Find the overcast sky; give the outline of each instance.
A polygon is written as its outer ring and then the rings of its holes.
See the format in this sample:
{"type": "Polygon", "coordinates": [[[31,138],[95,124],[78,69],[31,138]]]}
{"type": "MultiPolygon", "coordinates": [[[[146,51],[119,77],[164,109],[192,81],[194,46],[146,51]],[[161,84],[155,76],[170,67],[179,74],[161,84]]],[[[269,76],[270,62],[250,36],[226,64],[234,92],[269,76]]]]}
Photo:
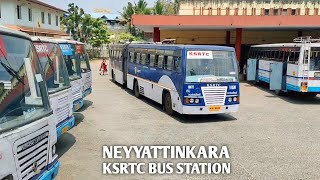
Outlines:
{"type": "MultiPolygon", "coordinates": [[[[82,8],[87,12],[93,12],[93,9],[96,8],[103,8],[112,10],[112,13],[114,13],[118,14],[119,10],[121,12],[123,7],[127,5],[128,2],[134,2],[139,0],[129,0],[131,1],[125,0],[40,0],[42,1],[49,4],[66,10],[69,3],[74,3],[78,5],[78,6],[82,8]]],[[[145,0],[148,4],[149,6],[153,6],[155,0],[145,0]]]]}

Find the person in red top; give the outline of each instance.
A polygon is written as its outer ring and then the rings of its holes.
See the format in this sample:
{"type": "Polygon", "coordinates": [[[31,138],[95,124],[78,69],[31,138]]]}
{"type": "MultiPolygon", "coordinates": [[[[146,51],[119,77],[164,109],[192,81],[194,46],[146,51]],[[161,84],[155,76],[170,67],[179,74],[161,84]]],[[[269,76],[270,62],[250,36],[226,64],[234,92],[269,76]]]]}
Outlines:
{"type": "Polygon", "coordinates": [[[106,61],[104,58],[101,64],[100,68],[99,72],[100,70],[100,75],[105,75],[103,74],[107,73],[107,66],[106,61]]]}

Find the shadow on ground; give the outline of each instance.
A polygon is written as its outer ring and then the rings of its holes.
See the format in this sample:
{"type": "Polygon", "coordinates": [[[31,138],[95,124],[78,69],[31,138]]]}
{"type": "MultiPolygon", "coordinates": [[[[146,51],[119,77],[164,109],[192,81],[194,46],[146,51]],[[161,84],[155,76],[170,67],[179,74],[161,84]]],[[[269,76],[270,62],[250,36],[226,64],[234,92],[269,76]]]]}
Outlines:
{"type": "MultiPolygon", "coordinates": [[[[220,122],[229,121],[238,120],[232,116],[228,114],[224,114],[206,115],[183,115],[176,113],[171,117],[181,123],[191,123],[189,124],[196,123],[201,123],[220,122]]],[[[143,97],[139,99],[136,100],[140,100],[157,110],[162,112],[165,113],[163,110],[162,105],[156,102],[145,97],[143,97]]],[[[124,87],[121,84],[115,83],[114,84],[119,87],[119,90],[122,90],[133,96],[134,96],[133,91],[124,87]]]]}
{"type": "Polygon", "coordinates": [[[75,136],[74,136],[68,132],[64,134],[59,138],[57,143],[56,144],[56,150],[58,151],[56,151],[60,159],[74,144],[75,144],[76,140],[75,136]]]}
{"type": "Polygon", "coordinates": [[[77,112],[82,112],[89,108],[89,107],[93,105],[93,102],[89,100],[84,100],[83,103],[83,107],[78,110],[77,112]]]}
{"type": "Polygon", "coordinates": [[[289,103],[295,104],[298,105],[306,105],[304,104],[313,105],[320,104],[320,98],[319,96],[313,97],[308,97],[291,93],[282,93],[284,94],[280,96],[278,95],[273,91],[269,90],[269,85],[266,83],[262,83],[254,84],[248,83],[243,86],[249,87],[258,88],[258,89],[267,93],[269,94],[264,97],[273,98],[279,98],[289,103]]]}

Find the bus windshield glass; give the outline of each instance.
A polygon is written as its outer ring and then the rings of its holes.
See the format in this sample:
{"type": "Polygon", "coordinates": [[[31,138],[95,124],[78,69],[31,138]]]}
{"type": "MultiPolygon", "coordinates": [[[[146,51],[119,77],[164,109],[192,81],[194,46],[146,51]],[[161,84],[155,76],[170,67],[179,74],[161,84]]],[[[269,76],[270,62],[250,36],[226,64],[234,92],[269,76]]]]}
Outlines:
{"type": "Polygon", "coordinates": [[[187,51],[186,72],[186,82],[238,82],[238,68],[234,52],[230,51],[187,51]]]}
{"type": "Polygon", "coordinates": [[[47,93],[44,82],[42,78],[41,71],[37,54],[32,44],[31,40],[29,40],[22,38],[0,34],[0,108],[0,133],[19,127],[32,122],[46,115],[50,112],[47,93]]]}
{"type": "Polygon", "coordinates": [[[70,80],[73,80],[81,78],[80,64],[78,60],[79,59],[79,55],[77,54],[75,45],[71,44],[59,44],[61,50],[64,58],[70,80]]]}
{"type": "Polygon", "coordinates": [[[51,43],[43,42],[45,43],[39,42],[35,42],[34,44],[37,52],[40,59],[41,66],[43,70],[49,93],[52,93],[60,91],[69,87],[70,87],[70,82],[68,74],[62,54],[57,44],[51,43]]]}
{"type": "Polygon", "coordinates": [[[310,70],[313,71],[320,71],[320,47],[311,47],[310,63],[310,70]]]}
{"type": "Polygon", "coordinates": [[[79,57],[81,61],[81,69],[82,73],[90,72],[91,70],[89,62],[89,57],[87,53],[84,45],[76,45],[77,51],[79,55],[79,57]]]}

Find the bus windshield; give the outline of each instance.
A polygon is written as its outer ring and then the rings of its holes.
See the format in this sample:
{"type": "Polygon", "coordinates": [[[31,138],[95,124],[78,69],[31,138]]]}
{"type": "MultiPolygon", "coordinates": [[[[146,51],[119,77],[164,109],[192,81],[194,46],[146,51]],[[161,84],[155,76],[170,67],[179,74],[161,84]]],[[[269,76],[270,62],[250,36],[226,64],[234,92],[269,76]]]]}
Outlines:
{"type": "Polygon", "coordinates": [[[186,72],[186,82],[238,82],[238,69],[234,52],[228,51],[187,51],[186,72]]]}
{"type": "Polygon", "coordinates": [[[39,42],[35,42],[34,44],[37,52],[40,59],[41,66],[43,70],[49,93],[52,93],[60,91],[69,87],[70,87],[70,82],[68,74],[64,60],[61,52],[59,48],[56,44],[44,42],[45,43],[39,42]]]}
{"type": "Polygon", "coordinates": [[[39,60],[35,50],[33,47],[31,40],[29,40],[17,37],[0,34],[0,112],[0,133],[19,127],[32,122],[48,114],[50,110],[47,93],[44,81],[43,81],[39,64],[39,60]]]}
{"type": "Polygon", "coordinates": [[[311,47],[310,65],[310,70],[313,71],[320,71],[320,47],[311,47]]]}
{"type": "Polygon", "coordinates": [[[70,80],[73,80],[81,78],[80,63],[78,60],[79,59],[79,55],[77,54],[75,45],[71,44],[59,44],[60,46],[61,51],[62,51],[65,62],[70,80]]]}
{"type": "Polygon", "coordinates": [[[89,62],[89,57],[85,49],[85,46],[83,45],[76,45],[77,51],[79,55],[80,61],[81,59],[81,69],[82,73],[90,72],[91,70],[89,62]]]}

